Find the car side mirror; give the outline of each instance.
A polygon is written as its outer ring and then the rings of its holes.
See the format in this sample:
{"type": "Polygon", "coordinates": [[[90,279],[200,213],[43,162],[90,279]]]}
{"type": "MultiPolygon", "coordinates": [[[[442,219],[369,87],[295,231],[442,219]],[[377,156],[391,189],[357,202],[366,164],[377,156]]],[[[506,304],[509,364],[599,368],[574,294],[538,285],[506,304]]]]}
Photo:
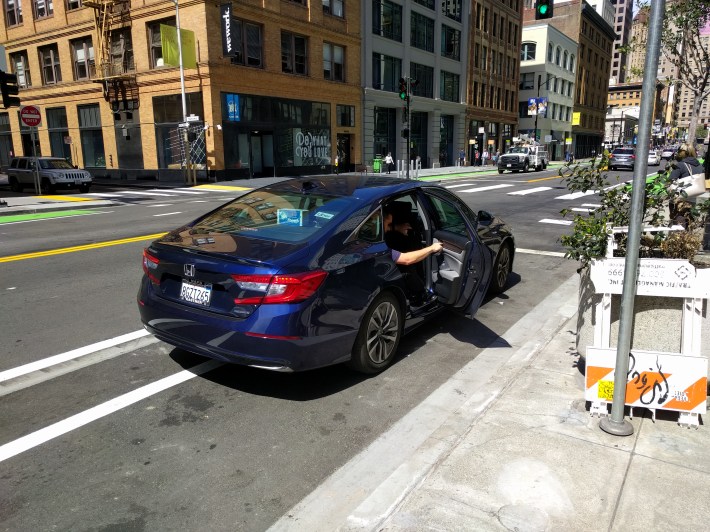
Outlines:
{"type": "Polygon", "coordinates": [[[481,209],[478,213],[478,219],[479,223],[486,224],[490,224],[493,220],[493,218],[492,214],[486,211],[482,210],[481,209]]]}

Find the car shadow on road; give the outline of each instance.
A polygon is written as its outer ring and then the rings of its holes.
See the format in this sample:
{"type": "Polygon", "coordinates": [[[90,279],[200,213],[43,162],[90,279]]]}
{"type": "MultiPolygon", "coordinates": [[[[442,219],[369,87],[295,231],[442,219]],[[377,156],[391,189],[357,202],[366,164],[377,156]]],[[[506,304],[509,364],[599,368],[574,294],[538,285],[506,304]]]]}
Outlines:
{"type": "MultiPolygon", "coordinates": [[[[316,400],[342,391],[373,376],[356,373],[343,364],[296,373],[283,373],[234,364],[226,363],[200,377],[220,385],[254,395],[271,397],[293,401],[307,401],[316,400]]],[[[210,359],[175,347],[169,355],[174,361],[187,370],[210,359]]]]}

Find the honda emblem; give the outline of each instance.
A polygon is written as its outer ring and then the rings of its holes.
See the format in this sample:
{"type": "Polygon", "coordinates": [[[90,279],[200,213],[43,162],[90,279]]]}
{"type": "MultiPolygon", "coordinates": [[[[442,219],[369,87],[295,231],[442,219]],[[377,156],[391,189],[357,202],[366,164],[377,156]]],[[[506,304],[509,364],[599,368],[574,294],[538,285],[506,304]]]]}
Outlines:
{"type": "Polygon", "coordinates": [[[184,264],[184,274],[186,277],[193,278],[195,275],[195,265],[193,264],[184,264]]]}

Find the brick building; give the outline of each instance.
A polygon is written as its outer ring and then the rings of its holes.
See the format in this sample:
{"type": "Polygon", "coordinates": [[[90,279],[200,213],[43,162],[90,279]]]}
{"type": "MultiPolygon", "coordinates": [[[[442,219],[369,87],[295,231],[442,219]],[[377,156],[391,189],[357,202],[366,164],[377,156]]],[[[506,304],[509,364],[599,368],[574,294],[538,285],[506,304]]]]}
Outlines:
{"type": "MultiPolygon", "coordinates": [[[[548,21],[578,45],[573,116],[572,123],[572,139],[574,156],[578,158],[591,156],[592,152],[599,152],[603,143],[613,44],[616,38],[614,30],[594,8],[583,0],[572,0],[565,2],[554,2],[554,16],[548,21]]],[[[534,21],[534,9],[524,9],[524,21],[534,21]]]]}
{"type": "MultiPolygon", "coordinates": [[[[194,34],[194,65],[186,52],[184,60],[184,93],[189,136],[178,127],[183,121],[182,90],[179,69],[168,46],[176,34],[176,5],[172,0],[147,3],[128,0],[68,0],[61,2],[34,0],[22,10],[21,0],[4,0],[4,18],[0,33],[11,71],[18,74],[22,104],[40,105],[43,117],[36,149],[44,155],[64,156],[95,174],[118,178],[179,179],[187,156],[185,138],[189,137],[189,160],[197,165],[200,175],[221,178],[243,178],[265,175],[296,175],[329,171],[336,153],[345,168],[361,162],[362,145],[360,55],[361,2],[353,0],[323,0],[319,2],[268,0],[238,2],[229,18],[233,42],[229,54],[223,53],[221,5],[195,0],[179,2],[180,27],[194,34]],[[103,25],[96,27],[95,14],[106,14],[103,25]]],[[[0,152],[31,153],[30,132],[20,127],[16,109],[0,113],[0,152]]],[[[183,50],[189,49],[190,35],[183,32],[183,50]]]]}

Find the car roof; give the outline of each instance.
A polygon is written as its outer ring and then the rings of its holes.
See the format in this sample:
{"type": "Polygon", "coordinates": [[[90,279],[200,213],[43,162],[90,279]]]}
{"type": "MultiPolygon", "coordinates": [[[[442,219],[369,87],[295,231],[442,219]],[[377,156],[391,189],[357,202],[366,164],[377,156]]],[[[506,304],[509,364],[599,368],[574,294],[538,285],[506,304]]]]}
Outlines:
{"type": "Polygon", "coordinates": [[[277,191],[286,191],[291,190],[299,193],[311,191],[329,194],[335,196],[351,196],[366,201],[388,196],[426,186],[440,186],[434,183],[416,181],[418,180],[374,175],[353,175],[299,177],[286,180],[264,187],[266,189],[277,191]]]}

